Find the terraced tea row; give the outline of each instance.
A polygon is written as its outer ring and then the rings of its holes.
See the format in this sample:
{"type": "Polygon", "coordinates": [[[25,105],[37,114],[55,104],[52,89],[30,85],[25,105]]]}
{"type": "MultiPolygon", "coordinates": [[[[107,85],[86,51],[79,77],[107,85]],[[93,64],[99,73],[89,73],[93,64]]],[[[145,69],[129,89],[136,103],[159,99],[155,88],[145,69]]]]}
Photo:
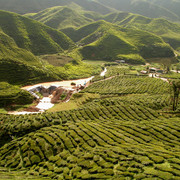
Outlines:
{"type": "Polygon", "coordinates": [[[123,75],[130,72],[129,67],[130,66],[124,66],[118,65],[120,66],[113,66],[107,67],[107,71],[104,78],[104,76],[102,76],[98,75],[93,78],[92,81],[95,82],[103,79],[106,78],[113,77],[111,76],[123,75]]]}
{"type": "Polygon", "coordinates": [[[146,77],[130,76],[117,76],[117,77],[96,83],[95,83],[83,90],[83,92],[95,93],[106,94],[142,94],[146,93],[151,94],[163,94],[168,93],[170,88],[167,82],[165,82],[159,79],[146,77]]]}
{"type": "Polygon", "coordinates": [[[178,126],[180,120],[176,119],[148,121],[142,121],[140,125],[138,122],[128,122],[112,120],[105,120],[103,121],[99,119],[95,121],[77,122],[70,122],[63,125],[59,125],[43,128],[40,130],[29,134],[23,137],[14,140],[0,148],[0,165],[20,169],[25,167],[30,175],[39,175],[51,177],[53,179],[107,179],[118,178],[141,179],[149,178],[162,179],[180,179],[180,157],[179,148],[180,144],[179,140],[180,136],[179,130],[180,126],[178,126]]]}
{"type": "Polygon", "coordinates": [[[65,124],[67,122],[87,121],[92,120],[99,120],[97,119],[105,120],[109,120],[116,119],[117,121],[121,120],[126,121],[137,121],[150,120],[160,118],[160,114],[154,110],[160,109],[168,105],[168,101],[167,96],[154,95],[154,96],[145,96],[143,95],[139,96],[135,95],[128,97],[118,97],[102,99],[97,100],[88,103],[81,108],[76,110],[57,112],[59,113],[47,113],[40,115],[20,115],[22,116],[5,115],[0,117],[1,126],[0,127],[0,137],[3,139],[0,144],[4,144],[7,140],[11,140],[13,136],[20,137],[28,133],[33,132],[41,128],[46,127],[53,125],[65,124]],[[146,97],[146,100],[142,103],[141,101],[146,97]],[[149,108],[153,104],[153,108],[149,108]],[[153,102],[157,101],[157,103],[153,102]]]}

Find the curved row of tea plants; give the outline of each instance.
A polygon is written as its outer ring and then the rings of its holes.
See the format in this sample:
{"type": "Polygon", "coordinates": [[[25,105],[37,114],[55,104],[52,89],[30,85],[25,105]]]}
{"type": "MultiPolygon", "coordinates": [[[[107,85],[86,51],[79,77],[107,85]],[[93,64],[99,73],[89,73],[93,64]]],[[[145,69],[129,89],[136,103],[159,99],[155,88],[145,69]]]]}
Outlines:
{"type": "Polygon", "coordinates": [[[103,120],[108,119],[112,120],[113,119],[127,121],[137,121],[148,120],[154,119],[160,117],[160,114],[154,110],[162,109],[167,106],[169,101],[166,95],[155,95],[151,96],[143,95],[140,96],[136,95],[130,96],[118,97],[102,99],[98,99],[83,105],[83,107],[76,110],[64,111],[59,112],[55,113],[46,113],[39,115],[22,115],[18,116],[10,115],[0,115],[0,122],[1,123],[0,130],[0,138],[3,140],[0,142],[0,146],[7,142],[5,141],[10,141],[14,137],[21,137],[26,134],[35,131],[44,127],[48,127],[52,125],[57,125],[61,124],[62,125],[68,122],[72,122],[94,120],[100,119],[103,120]]]}
{"type": "Polygon", "coordinates": [[[99,119],[94,121],[86,121],[69,122],[62,125],[57,125],[44,128],[35,132],[30,133],[22,137],[12,141],[0,148],[0,165],[17,169],[25,168],[28,175],[39,175],[52,178],[50,179],[100,179],[124,178],[135,179],[154,179],[180,179],[180,156],[179,151],[180,141],[179,124],[180,120],[178,119],[143,121],[139,124],[138,122],[132,121],[131,122],[118,120],[103,120],[99,119]]]}
{"type": "Polygon", "coordinates": [[[142,94],[146,93],[151,94],[162,94],[169,93],[169,90],[170,88],[168,83],[163,81],[160,79],[147,77],[139,76],[117,76],[115,77],[107,80],[92,84],[92,85],[86,88],[83,92],[93,93],[108,94],[142,94]]]}
{"type": "Polygon", "coordinates": [[[92,80],[94,82],[101,80],[105,78],[108,78],[113,76],[122,75],[130,72],[129,67],[130,66],[123,66],[119,65],[117,66],[113,66],[107,67],[107,72],[106,70],[105,76],[101,76],[99,75],[95,76],[92,80]]]}

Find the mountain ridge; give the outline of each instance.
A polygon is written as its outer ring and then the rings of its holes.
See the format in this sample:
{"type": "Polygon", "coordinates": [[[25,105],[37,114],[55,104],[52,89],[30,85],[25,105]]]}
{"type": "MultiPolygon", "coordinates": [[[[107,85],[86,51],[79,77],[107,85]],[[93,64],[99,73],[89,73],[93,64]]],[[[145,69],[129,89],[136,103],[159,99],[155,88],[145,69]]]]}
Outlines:
{"type": "Polygon", "coordinates": [[[37,55],[40,54],[57,53],[70,48],[75,44],[71,41],[71,39],[61,32],[51,28],[43,24],[33,20],[11,12],[5,11],[0,11],[0,27],[4,33],[5,33],[14,39],[17,45],[21,48],[23,48],[29,50],[35,54],[37,55]]]}
{"type": "Polygon", "coordinates": [[[62,31],[65,33],[76,42],[79,46],[79,50],[82,55],[84,59],[101,59],[108,60],[125,59],[130,62],[136,60],[140,63],[144,63],[143,58],[168,57],[175,57],[172,48],[167,44],[159,37],[155,34],[140,30],[131,28],[124,28],[117,25],[114,25],[103,20],[101,20],[87,25],[77,29],[73,29],[69,30],[69,29],[62,31]]]}

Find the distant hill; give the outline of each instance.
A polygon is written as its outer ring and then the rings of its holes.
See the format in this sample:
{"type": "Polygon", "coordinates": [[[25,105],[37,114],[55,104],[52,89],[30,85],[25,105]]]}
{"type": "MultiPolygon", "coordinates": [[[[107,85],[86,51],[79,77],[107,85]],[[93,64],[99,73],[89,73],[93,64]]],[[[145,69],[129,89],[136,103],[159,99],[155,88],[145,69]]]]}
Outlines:
{"type": "Polygon", "coordinates": [[[74,44],[66,35],[43,24],[17,14],[5,11],[0,11],[0,27],[4,33],[5,33],[14,39],[18,47],[29,50],[36,55],[42,54],[46,54],[51,53],[49,54],[60,52],[68,49],[72,47],[74,44]]]}
{"type": "Polygon", "coordinates": [[[12,38],[0,31],[0,81],[6,81],[12,84],[27,84],[35,82],[39,82],[47,80],[53,80],[60,79],[59,77],[55,75],[51,72],[44,68],[43,67],[38,58],[34,56],[31,52],[28,51],[18,47],[12,38]]]}
{"type": "Polygon", "coordinates": [[[56,7],[49,8],[37,13],[31,14],[26,14],[26,16],[43,23],[51,27],[56,29],[60,29],[70,27],[79,27],[87,24],[93,21],[93,20],[82,15],[76,11],[72,9],[65,6],[54,6],[56,7]]]}
{"type": "Polygon", "coordinates": [[[157,35],[162,37],[164,41],[168,43],[175,49],[179,50],[180,48],[180,24],[171,22],[165,19],[155,18],[154,19],[134,14],[122,12],[123,13],[113,13],[109,14],[104,17],[105,20],[125,27],[134,27],[143,30],[151,32],[157,35]]]}
{"type": "Polygon", "coordinates": [[[178,0],[146,0],[149,2],[153,3],[157,5],[165,8],[169,10],[174,13],[180,17],[180,10],[179,12],[180,6],[180,1],[178,0]]]}
{"type": "Polygon", "coordinates": [[[174,23],[165,19],[159,18],[150,18],[136,14],[125,12],[114,12],[104,15],[95,12],[87,11],[79,10],[81,11],[73,10],[64,6],[60,6],[58,7],[53,7],[37,13],[29,14],[25,15],[27,16],[43,23],[44,23],[49,26],[64,31],[63,29],[67,29],[65,30],[68,36],[68,31],[69,31],[74,41],[78,41],[79,39],[78,38],[79,34],[84,34],[84,28],[82,28],[78,35],[76,33],[73,38],[74,28],[75,28],[87,25],[92,22],[100,20],[104,20],[111,23],[120,25],[124,27],[134,27],[143,30],[151,32],[157,35],[162,37],[164,41],[170,44],[174,49],[179,50],[180,46],[180,26],[178,23],[174,23]]]}
{"type": "Polygon", "coordinates": [[[92,23],[76,30],[71,28],[71,29],[62,30],[70,37],[79,44],[79,51],[82,55],[84,59],[95,59],[93,60],[100,59],[109,60],[124,59],[130,63],[145,63],[144,58],[170,57],[174,57],[173,51],[169,45],[164,42],[161,38],[153,34],[144,31],[131,28],[125,28],[109,23],[105,21],[97,21],[99,22],[92,23]]]}
{"type": "Polygon", "coordinates": [[[110,0],[112,1],[106,0],[95,0],[109,7],[115,8],[116,9],[120,11],[125,11],[138,14],[152,18],[164,18],[175,21],[179,21],[180,19],[180,13],[178,12],[177,12],[180,6],[179,3],[179,1],[169,0],[135,0],[137,1],[131,0],[110,0]],[[178,5],[177,7],[175,6],[178,5]],[[173,9],[172,7],[173,5],[173,9]]]}
{"type": "Polygon", "coordinates": [[[94,11],[102,14],[106,14],[112,12],[112,9],[103,5],[105,3],[101,4],[101,3],[89,0],[0,0],[0,9],[15,12],[21,14],[30,13],[34,13],[45,9],[50,7],[57,6],[68,6],[77,9],[81,9],[89,11],[94,11]]]}

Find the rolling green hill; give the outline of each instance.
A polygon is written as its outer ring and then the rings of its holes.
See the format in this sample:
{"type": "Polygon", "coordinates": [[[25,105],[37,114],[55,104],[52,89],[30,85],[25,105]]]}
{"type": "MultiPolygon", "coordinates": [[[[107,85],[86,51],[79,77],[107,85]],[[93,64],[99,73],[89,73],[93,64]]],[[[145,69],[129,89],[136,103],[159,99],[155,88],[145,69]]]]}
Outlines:
{"type": "Polygon", "coordinates": [[[75,44],[67,37],[67,36],[62,33],[38,22],[22,16],[14,13],[4,11],[0,11],[0,27],[4,33],[5,33],[14,39],[18,47],[29,50],[33,53],[37,55],[40,54],[49,54],[61,52],[70,48],[75,44]]]}
{"type": "Polygon", "coordinates": [[[38,58],[36,57],[30,52],[24,49],[18,47],[13,39],[6,34],[4,32],[0,31],[0,59],[11,59],[13,58],[17,60],[18,61],[20,61],[29,65],[36,66],[41,66],[41,64],[38,58]]]}
{"type": "Polygon", "coordinates": [[[180,17],[180,10],[179,12],[180,6],[180,1],[178,0],[148,0],[148,2],[150,2],[162,7],[163,7],[169,10],[174,13],[180,17]]]}
{"type": "Polygon", "coordinates": [[[177,1],[169,0],[168,1],[164,0],[159,0],[160,1],[165,3],[157,3],[158,0],[137,0],[136,1],[130,0],[110,0],[112,1],[104,0],[95,0],[98,2],[102,3],[107,6],[114,8],[120,11],[125,11],[142,15],[147,17],[154,18],[164,18],[175,21],[179,21],[180,19],[179,13],[177,13],[178,7],[179,7],[179,3],[177,1]],[[178,5],[176,9],[176,10],[170,7],[175,7],[176,5],[177,3],[178,5]],[[163,4],[165,5],[162,5],[163,4]]]}
{"type": "Polygon", "coordinates": [[[55,6],[68,6],[77,9],[85,10],[90,11],[94,11],[103,14],[111,13],[112,9],[103,5],[103,2],[102,4],[94,1],[88,0],[0,0],[0,9],[15,12],[21,14],[38,12],[47,8],[55,6]]]}
{"type": "Polygon", "coordinates": [[[123,28],[119,26],[109,23],[105,21],[97,21],[99,22],[92,23],[81,28],[74,30],[76,29],[69,28],[63,31],[70,37],[79,44],[80,47],[79,50],[82,55],[84,59],[95,59],[93,60],[100,59],[109,60],[124,59],[128,62],[133,63],[144,63],[144,58],[174,57],[173,51],[169,45],[164,42],[161,38],[153,34],[144,31],[131,28],[123,28]]]}
{"type": "Polygon", "coordinates": [[[1,31],[0,32],[0,81],[6,81],[12,84],[26,84],[50,80],[55,80],[60,79],[59,77],[54,74],[43,67],[39,59],[36,57],[30,52],[24,49],[18,47],[13,39],[1,31]]]}
{"type": "Polygon", "coordinates": [[[142,16],[131,14],[119,13],[119,15],[115,17],[119,17],[118,18],[114,18],[112,21],[117,24],[126,27],[134,27],[143,30],[151,32],[157,35],[162,37],[164,41],[168,43],[175,49],[179,49],[180,47],[180,26],[178,23],[174,23],[164,19],[157,18],[153,19],[142,16]]]}
{"type": "Polygon", "coordinates": [[[59,29],[60,29],[72,38],[76,42],[80,40],[79,37],[82,33],[83,36],[86,35],[86,28],[80,26],[86,25],[91,22],[100,20],[104,20],[111,23],[120,25],[126,27],[134,27],[143,30],[151,32],[157,35],[162,37],[165,42],[170,44],[173,48],[178,50],[180,46],[180,34],[179,36],[180,30],[180,25],[164,19],[156,18],[148,18],[144,16],[139,15],[126,12],[114,12],[106,15],[102,15],[95,12],[79,10],[80,11],[69,9],[71,8],[64,7],[60,6],[62,7],[53,7],[45,10],[38,13],[31,14],[27,14],[26,16],[46,24],[47,25],[54,28],[59,29]],[[75,32],[76,27],[82,27],[80,28],[82,29],[78,31],[78,34],[73,32],[75,32]]]}
{"type": "MultiPolygon", "coordinates": [[[[54,113],[46,113],[35,115],[23,115],[19,116],[7,115],[0,116],[0,137],[3,141],[0,141],[0,167],[23,173],[27,176],[32,176],[47,177],[51,179],[65,180],[74,179],[164,179],[168,180],[180,178],[179,157],[180,119],[176,115],[166,114],[164,108],[169,108],[169,84],[159,79],[147,77],[129,76],[116,76],[124,81],[117,81],[113,79],[100,82],[107,86],[96,93],[108,92],[110,97],[97,98],[93,101],[84,103],[80,108],[67,111],[62,111],[54,113]],[[126,96],[122,96],[112,97],[112,91],[118,90],[121,94],[126,93],[126,96]],[[135,86],[137,82],[139,86],[135,86]],[[112,81],[112,83],[107,82],[112,81]]],[[[88,87],[89,91],[97,91],[96,83],[88,87]]],[[[84,95],[80,93],[75,96],[80,97],[84,95]]]]}
{"type": "MultiPolygon", "coordinates": [[[[13,38],[9,36],[2,31],[0,31],[0,82],[4,81],[8,82],[12,84],[24,85],[36,83],[41,82],[54,81],[66,79],[75,79],[79,78],[88,77],[97,73],[102,69],[93,67],[95,66],[85,64],[81,62],[78,54],[74,51],[66,54],[65,52],[63,56],[57,55],[53,55],[54,57],[62,57],[66,59],[72,59],[68,62],[63,65],[63,67],[55,67],[47,62],[35,56],[29,51],[18,47],[16,43],[13,38]]],[[[57,61],[63,61],[63,59],[57,59],[57,61]]],[[[43,52],[46,53],[45,48],[43,52]]],[[[64,34],[63,37],[67,37],[64,34]]],[[[48,43],[46,47],[49,47],[48,43]]],[[[63,45],[66,46],[66,44],[63,45]]]]}
{"type": "Polygon", "coordinates": [[[82,15],[76,11],[70,8],[61,6],[57,6],[55,7],[49,8],[40,12],[32,14],[27,14],[26,16],[43,23],[51,27],[56,29],[60,29],[70,27],[79,27],[89,23],[93,21],[92,20],[82,15]]]}

